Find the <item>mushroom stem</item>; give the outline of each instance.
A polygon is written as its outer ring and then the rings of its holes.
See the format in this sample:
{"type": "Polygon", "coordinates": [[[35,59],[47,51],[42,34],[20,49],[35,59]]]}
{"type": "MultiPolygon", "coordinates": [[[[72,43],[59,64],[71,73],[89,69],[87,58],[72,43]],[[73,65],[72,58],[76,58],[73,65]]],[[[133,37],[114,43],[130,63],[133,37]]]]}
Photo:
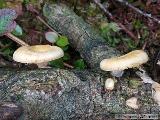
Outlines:
{"type": "Polygon", "coordinates": [[[45,62],[41,63],[37,63],[38,68],[51,68],[47,66],[48,64],[48,62],[45,62]]]}
{"type": "Polygon", "coordinates": [[[10,33],[8,33],[4,35],[6,35],[6,36],[14,41],[19,44],[23,46],[30,46],[28,44],[23,41],[12,34],[10,33]]]}
{"type": "Polygon", "coordinates": [[[122,70],[119,70],[115,71],[111,71],[111,75],[117,77],[121,77],[123,75],[124,71],[122,70]]]}

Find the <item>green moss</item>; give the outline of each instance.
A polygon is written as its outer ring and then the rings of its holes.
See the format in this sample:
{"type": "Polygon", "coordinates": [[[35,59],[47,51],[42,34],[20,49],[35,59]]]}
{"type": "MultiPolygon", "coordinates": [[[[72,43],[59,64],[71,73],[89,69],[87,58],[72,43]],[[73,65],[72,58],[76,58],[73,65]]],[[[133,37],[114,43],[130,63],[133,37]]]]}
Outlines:
{"type": "Polygon", "coordinates": [[[134,89],[138,88],[139,84],[140,86],[142,82],[138,79],[136,78],[132,78],[134,79],[129,80],[129,86],[130,88],[134,88],[134,89]]]}

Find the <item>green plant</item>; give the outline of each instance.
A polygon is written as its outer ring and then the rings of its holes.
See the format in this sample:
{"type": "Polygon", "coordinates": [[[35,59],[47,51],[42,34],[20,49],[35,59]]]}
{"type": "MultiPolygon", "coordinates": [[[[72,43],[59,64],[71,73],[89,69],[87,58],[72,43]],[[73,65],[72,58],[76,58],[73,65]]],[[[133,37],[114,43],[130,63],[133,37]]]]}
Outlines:
{"type": "Polygon", "coordinates": [[[123,38],[124,45],[125,43],[126,45],[127,46],[129,51],[136,49],[137,45],[134,41],[129,38],[123,38]]]}
{"type": "Polygon", "coordinates": [[[117,36],[115,35],[118,31],[119,33],[120,28],[116,23],[112,22],[110,23],[103,23],[100,28],[100,33],[105,39],[110,46],[114,47],[121,41],[119,37],[115,37],[117,36]]]}
{"type": "Polygon", "coordinates": [[[132,24],[134,28],[135,29],[139,29],[143,27],[143,23],[139,20],[134,20],[132,24]]]}
{"type": "Polygon", "coordinates": [[[86,67],[86,65],[83,59],[79,59],[74,62],[74,67],[77,69],[85,69],[86,67]]]}
{"type": "Polygon", "coordinates": [[[64,68],[63,59],[61,57],[60,59],[54,60],[50,62],[49,63],[50,66],[56,68],[64,68]]]}
{"type": "Polygon", "coordinates": [[[4,8],[6,5],[6,4],[5,0],[0,0],[0,8],[4,8]]]}
{"type": "Polygon", "coordinates": [[[64,47],[68,45],[69,45],[68,38],[64,36],[60,36],[58,40],[56,41],[56,45],[60,47],[64,47]]]}
{"type": "Polygon", "coordinates": [[[132,24],[134,29],[138,32],[140,41],[139,42],[140,44],[144,44],[144,40],[145,41],[148,36],[149,38],[149,30],[148,29],[142,21],[138,20],[134,20],[132,24]]]}

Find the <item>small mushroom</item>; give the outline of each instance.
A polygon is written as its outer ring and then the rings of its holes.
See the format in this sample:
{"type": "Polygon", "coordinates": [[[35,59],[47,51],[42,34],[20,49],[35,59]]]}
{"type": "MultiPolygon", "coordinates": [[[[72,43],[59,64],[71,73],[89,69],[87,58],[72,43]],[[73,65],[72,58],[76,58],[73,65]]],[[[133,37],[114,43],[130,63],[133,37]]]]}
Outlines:
{"type": "Polygon", "coordinates": [[[138,109],[139,107],[137,103],[137,98],[136,97],[132,97],[130,98],[126,101],[126,105],[134,109],[138,109]]]}
{"type": "Polygon", "coordinates": [[[100,62],[100,68],[105,71],[111,71],[112,75],[117,77],[121,77],[123,73],[123,70],[130,68],[138,67],[144,63],[146,63],[148,60],[149,59],[147,53],[145,51],[141,50],[135,50],[131,52],[130,52],[127,54],[123,55],[119,57],[109,58],[111,59],[105,59],[100,62]]]}
{"type": "Polygon", "coordinates": [[[46,32],[45,35],[46,40],[53,44],[58,40],[58,34],[54,32],[46,32]]]}
{"type": "Polygon", "coordinates": [[[108,90],[113,90],[114,88],[115,81],[111,78],[108,78],[105,82],[105,89],[108,90]]]}
{"type": "Polygon", "coordinates": [[[56,46],[44,45],[37,45],[33,46],[23,46],[19,48],[14,52],[13,57],[14,60],[21,63],[26,63],[33,64],[31,63],[37,64],[39,68],[45,68],[47,66],[48,62],[53,60],[58,59],[64,56],[64,53],[62,49],[56,46]]]}

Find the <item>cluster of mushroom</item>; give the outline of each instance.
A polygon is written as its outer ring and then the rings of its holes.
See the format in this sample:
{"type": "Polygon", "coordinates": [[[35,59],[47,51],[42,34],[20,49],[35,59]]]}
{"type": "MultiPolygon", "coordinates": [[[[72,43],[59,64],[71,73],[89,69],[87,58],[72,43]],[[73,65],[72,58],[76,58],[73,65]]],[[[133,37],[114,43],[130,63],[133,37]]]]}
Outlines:
{"type": "MultiPolygon", "coordinates": [[[[139,66],[147,62],[149,58],[146,52],[142,50],[136,50],[124,55],[123,55],[119,57],[109,58],[111,59],[106,59],[102,60],[100,64],[100,68],[105,71],[111,71],[111,74],[115,77],[121,77],[123,73],[124,70],[130,68],[141,67],[139,66]]],[[[143,73],[141,77],[142,78],[144,83],[151,83],[153,91],[152,96],[155,101],[160,107],[160,84],[154,81],[149,77],[145,74],[143,73]]],[[[126,105],[134,109],[137,109],[141,106],[138,103],[138,99],[136,97],[132,97],[127,100],[126,101],[126,105]]],[[[105,82],[105,87],[107,90],[111,90],[114,89],[114,83],[115,85],[114,79],[108,78],[105,82]]],[[[160,61],[158,61],[158,66],[160,63],[160,61]]]]}
{"type": "MultiPolygon", "coordinates": [[[[111,71],[111,74],[115,77],[121,77],[123,74],[125,69],[138,67],[143,64],[147,62],[149,58],[146,52],[142,50],[133,50],[135,51],[130,52],[127,54],[123,55],[119,57],[114,57],[109,59],[105,59],[100,62],[100,68],[105,71],[111,71]]],[[[107,79],[105,83],[106,89],[108,89],[108,86],[113,89],[114,87],[114,80],[112,79],[107,79]],[[111,86],[112,84],[112,88],[111,86]]]]}
{"type": "MultiPolygon", "coordinates": [[[[121,77],[123,74],[125,69],[138,67],[143,64],[147,62],[149,58],[146,52],[142,50],[135,50],[131,52],[130,52],[127,54],[123,55],[119,57],[109,58],[111,59],[105,59],[100,62],[100,68],[105,71],[111,71],[111,74],[115,77],[121,77]]],[[[135,97],[133,97],[131,98],[126,101],[126,105],[134,109],[138,109],[139,107],[139,105],[137,103],[137,98],[135,97]]],[[[112,90],[114,89],[115,81],[114,79],[110,78],[108,78],[105,82],[105,89],[108,90],[112,90]]]]}

